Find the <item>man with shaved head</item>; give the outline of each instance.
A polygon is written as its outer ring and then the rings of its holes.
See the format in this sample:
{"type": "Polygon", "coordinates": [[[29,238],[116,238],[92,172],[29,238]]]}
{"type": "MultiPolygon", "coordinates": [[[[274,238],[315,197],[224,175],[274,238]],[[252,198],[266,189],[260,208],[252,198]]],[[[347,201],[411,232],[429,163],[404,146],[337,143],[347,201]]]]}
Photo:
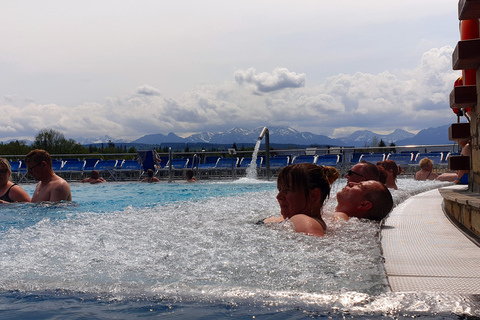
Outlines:
{"type": "Polygon", "coordinates": [[[372,220],[379,221],[386,217],[393,207],[393,199],[390,192],[386,186],[379,181],[369,180],[370,181],[352,182],[348,182],[346,186],[340,191],[337,194],[337,206],[335,210],[335,218],[340,219],[349,220],[350,217],[354,217],[372,220]]]}

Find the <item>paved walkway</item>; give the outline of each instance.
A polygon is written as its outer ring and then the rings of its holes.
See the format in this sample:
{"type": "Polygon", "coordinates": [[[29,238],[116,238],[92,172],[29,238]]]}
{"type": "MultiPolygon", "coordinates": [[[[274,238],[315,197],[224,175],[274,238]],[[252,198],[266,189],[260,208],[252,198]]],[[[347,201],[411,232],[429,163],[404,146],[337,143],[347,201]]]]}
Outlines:
{"type": "Polygon", "coordinates": [[[385,267],[389,283],[393,292],[434,292],[467,295],[480,294],[480,248],[470,240],[454,225],[448,220],[443,211],[443,199],[438,190],[436,189],[412,197],[395,208],[386,220],[381,232],[382,236],[381,240],[385,262],[385,267]]]}

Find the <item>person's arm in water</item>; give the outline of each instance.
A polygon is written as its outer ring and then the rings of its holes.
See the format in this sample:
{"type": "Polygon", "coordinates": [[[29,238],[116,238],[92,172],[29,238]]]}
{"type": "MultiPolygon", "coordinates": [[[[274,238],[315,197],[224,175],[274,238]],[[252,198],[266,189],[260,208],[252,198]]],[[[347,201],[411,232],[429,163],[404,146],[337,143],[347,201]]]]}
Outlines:
{"type": "Polygon", "coordinates": [[[279,223],[285,220],[284,219],[284,218],[280,216],[273,216],[268,218],[267,218],[262,221],[265,223],[279,223]]]}
{"type": "MultiPolygon", "coordinates": [[[[323,228],[316,219],[303,214],[298,214],[288,219],[293,225],[296,232],[298,232],[316,236],[322,236],[325,234],[325,230],[323,228]]],[[[285,221],[284,217],[278,216],[273,216],[263,220],[264,223],[279,223],[285,221]]]]}

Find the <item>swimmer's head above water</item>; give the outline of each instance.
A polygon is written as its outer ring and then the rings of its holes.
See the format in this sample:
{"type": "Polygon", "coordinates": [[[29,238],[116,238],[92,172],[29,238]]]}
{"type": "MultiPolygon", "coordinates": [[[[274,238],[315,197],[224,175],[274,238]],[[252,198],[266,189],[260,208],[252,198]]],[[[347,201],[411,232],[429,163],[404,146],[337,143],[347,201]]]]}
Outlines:
{"type": "Polygon", "coordinates": [[[277,198],[280,208],[282,217],[273,217],[263,220],[268,223],[279,222],[288,219],[293,225],[295,231],[317,236],[325,235],[326,225],[322,218],[321,212],[324,201],[329,196],[330,190],[330,184],[334,182],[338,176],[336,169],[317,165],[309,163],[303,163],[288,166],[283,168],[280,172],[277,181],[278,194],[277,198]]]}
{"type": "Polygon", "coordinates": [[[320,211],[316,212],[315,206],[320,208],[325,200],[329,195],[330,191],[330,184],[326,174],[326,167],[308,163],[302,163],[288,166],[283,168],[280,172],[277,179],[277,188],[279,192],[277,198],[281,208],[281,213],[284,218],[290,218],[296,214],[300,213],[315,216],[320,215],[320,211]]]}
{"type": "Polygon", "coordinates": [[[342,218],[346,220],[351,217],[361,218],[379,221],[386,217],[393,207],[393,199],[391,193],[385,185],[377,181],[369,180],[370,181],[354,182],[348,182],[346,186],[340,191],[337,194],[337,205],[335,215],[338,218],[342,218]]]}

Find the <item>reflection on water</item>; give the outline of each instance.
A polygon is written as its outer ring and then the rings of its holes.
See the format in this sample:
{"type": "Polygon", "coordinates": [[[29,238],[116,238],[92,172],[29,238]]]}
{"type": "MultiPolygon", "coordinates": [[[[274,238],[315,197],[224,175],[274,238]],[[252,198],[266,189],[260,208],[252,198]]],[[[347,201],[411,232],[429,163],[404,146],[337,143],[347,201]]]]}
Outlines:
{"type": "MultiPolygon", "coordinates": [[[[377,224],[353,219],[348,222],[333,223],[331,216],[336,203],[335,192],[345,184],[345,180],[338,181],[324,209],[328,230],[324,238],[311,237],[293,232],[288,223],[272,227],[254,224],[259,220],[279,213],[275,183],[243,179],[237,182],[152,184],[130,183],[108,183],[100,185],[72,184],[74,203],[48,204],[17,204],[8,207],[2,206],[0,216],[0,270],[2,270],[0,304],[20,299],[20,310],[32,308],[40,303],[48,305],[72,300],[85,302],[89,309],[111,301],[126,303],[131,308],[140,310],[135,314],[140,316],[145,305],[154,304],[162,310],[165,306],[186,303],[193,318],[197,317],[196,310],[208,313],[225,312],[225,303],[241,314],[255,307],[258,314],[268,315],[268,310],[291,310],[299,306],[312,313],[345,315],[345,309],[359,316],[369,312],[377,318],[387,314],[423,312],[425,317],[437,313],[468,312],[468,306],[462,307],[457,297],[444,296],[438,304],[438,296],[395,294],[390,292],[384,273],[377,224]],[[208,312],[209,304],[216,307],[208,312]]],[[[436,187],[439,183],[399,180],[399,190],[392,193],[397,204],[411,195],[436,187]]],[[[125,316],[123,307],[117,304],[120,314],[125,316]]],[[[33,191],[33,186],[26,186],[27,192],[33,191]]]]}

